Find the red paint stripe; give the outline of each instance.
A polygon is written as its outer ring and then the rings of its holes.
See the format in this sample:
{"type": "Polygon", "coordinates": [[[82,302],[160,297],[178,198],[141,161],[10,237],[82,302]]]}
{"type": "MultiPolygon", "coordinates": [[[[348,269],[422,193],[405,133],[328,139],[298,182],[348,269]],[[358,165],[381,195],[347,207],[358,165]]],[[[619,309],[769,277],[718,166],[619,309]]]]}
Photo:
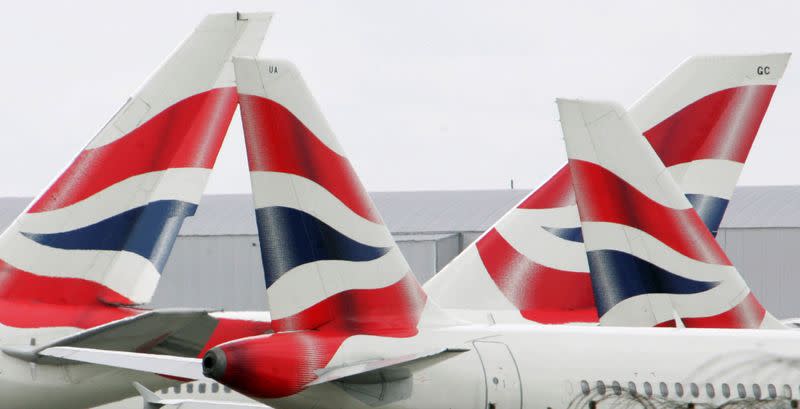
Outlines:
{"type": "Polygon", "coordinates": [[[520,311],[525,318],[542,323],[557,324],[572,322],[597,322],[598,318],[595,306],[590,277],[588,273],[572,272],[550,268],[534,262],[515,250],[496,229],[492,229],[475,244],[480,256],[490,276],[500,290],[520,311]]]}
{"type": "Polygon", "coordinates": [[[416,334],[419,320],[426,302],[426,295],[412,274],[408,273],[403,279],[386,287],[375,289],[352,289],[335,294],[304,310],[291,316],[272,320],[272,327],[275,332],[320,329],[332,329],[361,334],[380,334],[395,333],[405,337],[416,334]]]}
{"type": "MultiPolygon", "coordinates": [[[[754,85],[728,89],[708,95],[685,107],[648,130],[644,134],[666,166],[671,166],[703,159],[724,159],[744,163],[748,155],[755,137],[768,107],[775,89],[775,85],[754,85]]],[[[575,203],[574,194],[572,190],[568,166],[564,166],[552,177],[523,201],[518,207],[525,209],[543,209],[567,206],[575,203]]]]}
{"type": "Polygon", "coordinates": [[[546,182],[527,197],[518,207],[521,209],[547,209],[567,206],[575,204],[575,197],[571,183],[569,167],[565,164],[561,169],[546,182]]]}
{"type": "Polygon", "coordinates": [[[31,302],[35,303],[73,305],[79,304],[86,305],[95,304],[99,302],[106,304],[134,304],[131,300],[99,283],[81,278],[40,276],[17,268],[0,259],[0,299],[31,302]]]}
{"type": "Polygon", "coordinates": [[[86,329],[139,314],[141,311],[133,309],[104,305],[97,303],[93,305],[53,304],[44,304],[32,302],[0,300],[0,323],[6,326],[17,328],[34,328],[67,327],[86,329]]]}
{"type": "Polygon", "coordinates": [[[673,209],[659,204],[611,172],[596,164],[579,160],[571,160],[570,165],[577,197],[580,204],[579,209],[581,221],[617,223],[642,230],[676,251],[690,258],[710,264],[731,265],[727,257],[697,214],[692,208],[680,210],[673,209]]]}
{"type": "Polygon", "coordinates": [[[42,212],[65,207],[87,198],[113,185],[136,175],[173,168],[212,168],[236,107],[237,97],[235,87],[215,89],[189,97],[164,110],[125,136],[106,145],[82,151],[66,170],[33,205],[29,212],[42,212]]]}
{"type": "Polygon", "coordinates": [[[714,316],[706,317],[682,318],[684,325],[690,328],[730,328],[739,329],[746,328],[755,329],[760,328],[766,314],[766,310],[759,302],[753,294],[749,293],[747,297],[739,304],[735,307],[723,313],[714,316]]]}
{"type": "Polygon", "coordinates": [[[700,159],[725,159],[741,163],[745,162],[753,142],[770,102],[776,85],[752,85],[727,89],[706,96],[692,103],[659,123],[644,134],[667,167],[700,159]]]}
{"type": "Polygon", "coordinates": [[[18,328],[63,327],[89,328],[119,319],[138,314],[137,310],[117,307],[109,304],[129,305],[133,302],[120,294],[96,282],[78,278],[54,277],[39,276],[16,268],[0,259],[0,324],[18,328]]]}
{"type": "Polygon", "coordinates": [[[355,213],[366,219],[381,224],[381,219],[348,160],[332,150],[321,141],[295,116],[287,109],[275,101],[251,95],[239,95],[246,143],[248,160],[251,171],[267,171],[287,173],[303,177],[312,181],[326,189],[355,213]]]}

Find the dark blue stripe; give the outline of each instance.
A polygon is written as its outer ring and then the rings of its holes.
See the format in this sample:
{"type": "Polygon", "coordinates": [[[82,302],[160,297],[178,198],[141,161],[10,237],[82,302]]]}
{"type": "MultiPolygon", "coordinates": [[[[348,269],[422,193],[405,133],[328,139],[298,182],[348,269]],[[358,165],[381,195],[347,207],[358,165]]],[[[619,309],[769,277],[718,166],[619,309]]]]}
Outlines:
{"type": "Polygon", "coordinates": [[[595,300],[599,315],[603,315],[615,305],[627,299],[638,295],[655,293],[670,294],[696,294],[712,289],[721,283],[717,282],[704,282],[692,280],[669,272],[649,262],[636,257],[630,254],[614,250],[596,250],[587,252],[590,271],[595,300]]]}
{"type": "Polygon", "coordinates": [[[542,226],[543,229],[558,237],[569,241],[581,243],[584,241],[581,227],[571,228],[554,228],[542,226]]]}
{"type": "Polygon", "coordinates": [[[271,286],[280,276],[295,267],[308,263],[323,260],[370,261],[385,255],[392,248],[386,247],[373,247],[356,241],[346,236],[310,214],[292,208],[276,206],[256,209],[256,217],[262,254],[262,259],[267,287],[271,286]]]}
{"type": "Polygon", "coordinates": [[[185,217],[195,214],[197,204],[172,200],[162,200],[129,210],[85,227],[65,232],[48,234],[30,233],[21,233],[29,238],[45,246],[69,250],[99,250],[126,251],[138,254],[150,260],[159,272],[163,269],[185,217]]]}
{"type": "Polygon", "coordinates": [[[704,223],[714,236],[716,235],[729,202],[728,200],[712,196],[699,194],[686,194],[687,198],[698,214],[704,223]]]}

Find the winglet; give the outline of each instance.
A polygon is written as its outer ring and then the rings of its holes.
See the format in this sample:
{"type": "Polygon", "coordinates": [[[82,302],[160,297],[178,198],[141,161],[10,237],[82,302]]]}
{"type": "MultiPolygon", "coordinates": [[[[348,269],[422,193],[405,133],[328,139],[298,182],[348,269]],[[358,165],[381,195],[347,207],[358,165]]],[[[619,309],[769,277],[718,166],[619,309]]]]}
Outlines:
{"type": "Polygon", "coordinates": [[[134,387],[142,398],[144,403],[143,409],[157,409],[163,407],[166,403],[163,402],[160,397],[141,384],[137,382],[133,382],[134,387]]]}

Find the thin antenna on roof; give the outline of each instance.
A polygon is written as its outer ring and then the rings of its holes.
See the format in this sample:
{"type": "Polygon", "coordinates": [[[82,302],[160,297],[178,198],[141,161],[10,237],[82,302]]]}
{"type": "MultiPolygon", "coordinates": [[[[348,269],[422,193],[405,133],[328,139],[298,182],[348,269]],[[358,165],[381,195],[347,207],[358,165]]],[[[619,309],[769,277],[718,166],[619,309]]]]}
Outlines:
{"type": "Polygon", "coordinates": [[[513,190],[514,188],[514,182],[513,178],[511,179],[510,180],[510,189],[513,190]]]}

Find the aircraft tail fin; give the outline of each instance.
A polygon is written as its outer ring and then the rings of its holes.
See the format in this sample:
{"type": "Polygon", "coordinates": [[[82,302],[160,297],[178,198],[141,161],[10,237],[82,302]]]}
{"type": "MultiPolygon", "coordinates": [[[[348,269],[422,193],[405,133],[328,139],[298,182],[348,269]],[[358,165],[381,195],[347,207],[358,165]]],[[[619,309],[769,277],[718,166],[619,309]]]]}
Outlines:
{"type": "Polygon", "coordinates": [[[686,327],[744,328],[782,327],[760,304],[695,211],[651,146],[647,143],[626,111],[618,103],[560,100],[558,104],[574,189],[600,322],[604,325],[643,326],[674,326],[676,315],[686,327]]]}
{"type": "Polygon", "coordinates": [[[279,331],[338,327],[359,333],[394,331],[416,333],[417,328],[437,316],[435,306],[430,303],[377,211],[296,67],[288,61],[236,58],[235,64],[241,110],[268,296],[274,330],[279,331]]]}
{"type": "MultiPolygon", "coordinates": [[[[778,82],[784,73],[790,53],[751,55],[696,56],[686,60],[630,108],[631,119],[644,134],[710,231],[716,233],[752,144],[778,82]]],[[[569,170],[566,165],[500,219],[497,223],[447,265],[424,286],[429,295],[441,305],[449,310],[506,312],[542,323],[597,322],[597,316],[569,170]]]]}
{"type": "Polygon", "coordinates": [[[712,234],[716,234],[745,162],[775,90],[788,64],[791,53],[769,53],[744,55],[702,55],[689,58],[629,109],[630,115],[637,127],[642,131],[712,234]]]}
{"type": "Polygon", "coordinates": [[[194,214],[237,104],[237,95],[233,80],[231,53],[255,55],[258,51],[270,21],[270,14],[228,14],[209,15],[107,123],[54,182],[40,194],[0,237],[0,302],[9,302],[9,307],[0,308],[0,323],[20,327],[65,326],[87,328],[126,315],[119,308],[103,310],[103,306],[141,304],[150,300],[184,218],[194,214]],[[38,306],[59,305],[58,313],[38,306]]]}

